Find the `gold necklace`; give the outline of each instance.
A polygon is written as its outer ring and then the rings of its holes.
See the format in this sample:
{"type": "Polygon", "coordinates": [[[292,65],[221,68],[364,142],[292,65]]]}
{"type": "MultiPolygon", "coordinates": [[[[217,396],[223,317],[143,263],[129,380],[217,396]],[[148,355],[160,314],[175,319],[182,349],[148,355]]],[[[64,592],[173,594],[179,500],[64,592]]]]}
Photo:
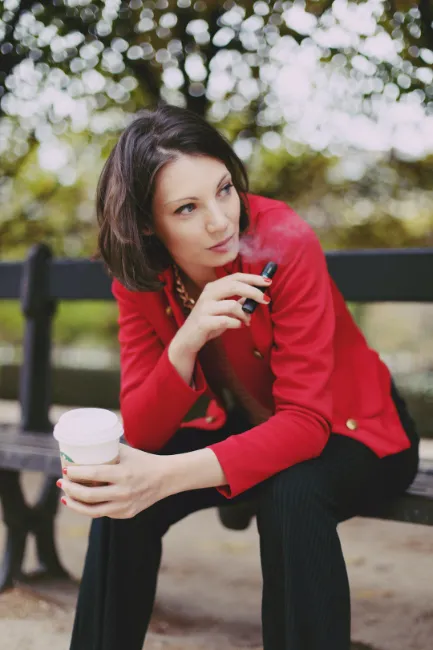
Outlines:
{"type": "Polygon", "coordinates": [[[182,305],[186,310],[191,311],[194,306],[196,301],[190,297],[187,291],[181,278],[179,269],[177,265],[173,264],[175,283],[177,293],[181,301],[182,305]]]}

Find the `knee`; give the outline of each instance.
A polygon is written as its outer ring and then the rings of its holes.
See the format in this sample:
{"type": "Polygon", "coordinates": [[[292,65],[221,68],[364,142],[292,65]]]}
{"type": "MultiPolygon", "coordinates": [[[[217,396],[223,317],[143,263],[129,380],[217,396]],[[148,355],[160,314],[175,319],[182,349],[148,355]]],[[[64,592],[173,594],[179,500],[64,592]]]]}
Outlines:
{"type": "Polygon", "coordinates": [[[107,539],[123,541],[136,540],[142,543],[144,539],[153,538],[160,538],[165,534],[169,527],[171,522],[168,521],[168,513],[164,507],[164,503],[160,501],[150,507],[139,512],[133,517],[122,519],[118,519],[106,517],[98,518],[93,520],[91,528],[91,537],[100,541],[107,539]]]}
{"type": "Polygon", "coordinates": [[[295,521],[326,506],[326,489],[320,475],[315,469],[314,463],[305,462],[293,466],[268,479],[264,485],[259,505],[258,516],[259,521],[265,519],[280,527],[283,521],[285,525],[290,521],[295,521]]]}

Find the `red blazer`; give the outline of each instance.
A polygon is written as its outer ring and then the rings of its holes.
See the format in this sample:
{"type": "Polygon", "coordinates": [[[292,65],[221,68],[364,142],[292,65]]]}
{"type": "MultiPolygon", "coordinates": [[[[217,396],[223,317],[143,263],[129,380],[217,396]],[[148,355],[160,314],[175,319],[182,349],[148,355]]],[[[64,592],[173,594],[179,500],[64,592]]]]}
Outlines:
{"type": "MultiPolygon", "coordinates": [[[[342,296],[328,273],[325,257],[317,237],[309,226],[283,202],[249,194],[250,225],[250,248],[261,254],[259,262],[240,254],[233,263],[217,269],[218,277],[236,272],[260,273],[265,262],[272,260],[280,263],[268,293],[271,298],[270,306],[260,305],[253,314],[250,327],[227,331],[221,336],[226,352],[236,373],[253,396],[274,413],[267,422],[211,446],[225,472],[228,484],[219,490],[228,497],[233,497],[289,466],[320,455],[332,431],[361,441],[381,457],[401,451],[410,446],[390,394],[390,372],[375,351],[370,349],[347,308],[342,296]]],[[[167,347],[185,318],[175,296],[173,273],[170,269],[160,275],[166,285],[161,292],[130,292],[117,281],[113,281],[113,293],[119,304],[119,334],[121,361],[121,388],[120,401],[126,440],[135,447],[152,452],[161,449],[181,426],[195,426],[202,429],[216,429],[224,424],[226,415],[208,386],[199,361],[194,370],[195,388],[188,386],[168,360],[167,347]],[[206,416],[187,423],[181,422],[200,395],[205,393],[212,397],[206,416]]]]}

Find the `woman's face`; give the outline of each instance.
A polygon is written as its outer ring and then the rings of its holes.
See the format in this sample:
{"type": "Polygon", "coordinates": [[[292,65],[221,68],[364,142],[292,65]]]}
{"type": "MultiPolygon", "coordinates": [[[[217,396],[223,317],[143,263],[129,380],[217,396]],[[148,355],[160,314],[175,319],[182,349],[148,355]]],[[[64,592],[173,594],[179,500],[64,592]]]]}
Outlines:
{"type": "Polygon", "coordinates": [[[180,155],[176,160],[165,165],[157,175],[153,205],[155,233],[164,244],[174,260],[190,277],[206,275],[206,270],[221,266],[236,259],[239,247],[240,198],[233,185],[230,173],[222,161],[209,157],[180,155]]]}

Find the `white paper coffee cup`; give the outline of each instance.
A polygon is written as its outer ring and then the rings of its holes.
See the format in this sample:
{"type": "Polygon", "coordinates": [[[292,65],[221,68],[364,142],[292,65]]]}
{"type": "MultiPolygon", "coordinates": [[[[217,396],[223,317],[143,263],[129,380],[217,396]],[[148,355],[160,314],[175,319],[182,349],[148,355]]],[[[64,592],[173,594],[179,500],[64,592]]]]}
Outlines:
{"type": "Polygon", "coordinates": [[[53,436],[58,441],[59,445],[62,466],[74,464],[90,465],[99,464],[113,464],[119,462],[119,440],[123,433],[123,427],[116,414],[109,410],[97,408],[80,408],[70,410],[62,415],[54,428],[53,436]]]}

